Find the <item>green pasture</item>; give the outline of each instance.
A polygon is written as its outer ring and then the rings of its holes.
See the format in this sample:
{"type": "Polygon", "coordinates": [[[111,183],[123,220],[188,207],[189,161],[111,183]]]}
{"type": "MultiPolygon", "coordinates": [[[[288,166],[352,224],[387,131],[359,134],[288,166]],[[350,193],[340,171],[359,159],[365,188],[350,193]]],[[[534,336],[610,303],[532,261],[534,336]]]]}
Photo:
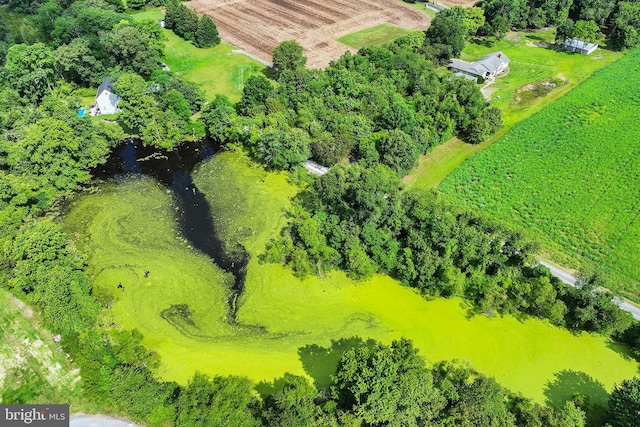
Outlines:
{"type": "Polygon", "coordinates": [[[337,41],[350,47],[357,49],[368,47],[379,46],[390,43],[398,38],[403,36],[409,32],[409,30],[387,23],[385,23],[356,32],[338,38],[337,41]]]}
{"type": "Polygon", "coordinates": [[[525,228],[540,239],[545,246],[546,256],[569,267],[585,267],[602,271],[610,276],[612,289],[626,291],[628,296],[637,301],[640,296],[640,195],[640,116],[638,112],[640,105],[640,50],[636,49],[623,58],[601,70],[558,101],[516,126],[505,136],[454,171],[440,186],[441,190],[452,195],[460,203],[525,228]]]}
{"type": "Polygon", "coordinates": [[[246,375],[257,383],[256,390],[265,394],[277,387],[275,379],[287,372],[308,376],[319,387],[327,387],[330,375],[343,351],[355,345],[367,345],[371,338],[387,343],[402,336],[411,337],[429,362],[455,358],[469,361],[477,369],[498,379],[501,383],[540,402],[560,400],[566,396],[567,378],[588,378],[586,391],[600,404],[613,384],[637,374],[638,364],[629,358],[625,349],[592,334],[575,335],[536,319],[470,317],[461,299],[429,301],[386,276],[376,276],[366,282],[354,282],[338,271],[324,278],[295,279],[290,271],[277,264],[261,264],[259,258],[267,241],[277,235],[285,221],[284,214],[296,189],[282,173],[266,172],[240,152],[223,152],[204,164],[194,173],[194,181],[210,202],[215,225],[228,245],[236,242],[244,245],[251,258],[235,324],[225,314],[229,280],[208,259],[189,247],[175,230],[175,209],[169,192],[149,178],[128,179],[103,186],[99,191],[76,198],[64,220],[65,228],[89,257],[89,273],[103,301],[114,300],[104,316],[127,328],[137,328],[145,335],[144,345],[158,352],[163,360],[158,375],[184,384],[196,370],[210,374],[246,375]],[[167,319],[160,315],[165,309],[178,304],[187,305],[192,315],[167,319]],[[117,289],[118,282],[125,284],[124,292],[117,289]]]}
{"type": "Polygon", "coordinates": [[[41,327],[39,319],[31,308],[0,288],[0,403],[28,403],[37,402],[62,403],[77,397],[80,392],[79,373],[66,358],[65,353],[56,351],[59,345],[54,342],[52,334],[41,327]]]}
{"type": "Polygon", "coordinates": [[[418,188],[430,188],[437,187],[443,179],[472,155],[488,146],[501,137],[517,123],[534,114],[562,97],[599,69],[621,57],[622,53],[600,49],[588,56],[555,50],[552,45],[544,48],[545,44],[552,43],[555,35],[553,30],[509,33],[506,38],[488,46],[481,41],[468,43],[462,53],[461,59],[472,62],[491,52],[501,51],[511,60],[509,73],[485,88],[491,93],[491,104],[500,108],[503,113],[504,128],[488,141],[478,145],[465,144],[455,138],[430,151],[419,159],[419,165],[405,179],[405,185],[418,188]],[[555,76],[566,81],[564,85],[558,87],[545,96],[523,103],[514,103],[514,92],[525,85],[543,80],[555,76]]]}
{"type": "MultiPolygon", "coordinates": [[[[175,35],[172,31],[165,29],[163,32],[166,37],[164,53],[164,61],[172,71],[197,84],[204,90],[208,99],[212,99],[217,94],[226,95],[231,101],[236,102],[240,100],[244,83],[251,75],[260,73],[265,69],[264,65],[244,55],[231,52],[237,48],[223,41],[217,46],[205,49],[201,49],[175,35]]],[[[133,19],[160,19],[165,15],[158,9],[154,9],[143,12],[132,14],[133,19]]]]}

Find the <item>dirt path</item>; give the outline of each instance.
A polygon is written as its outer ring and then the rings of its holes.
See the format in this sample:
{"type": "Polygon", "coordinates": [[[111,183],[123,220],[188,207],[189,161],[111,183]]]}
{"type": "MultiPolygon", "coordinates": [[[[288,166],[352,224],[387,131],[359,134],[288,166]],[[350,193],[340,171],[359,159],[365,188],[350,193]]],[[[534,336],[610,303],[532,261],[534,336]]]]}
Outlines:
{"type": "Polygon", "coordinates": [[[319,68],[326,67],[330,61],[338,58],[347,50],[354,52],[354,50],[336,41],[339,37],[384,23],[390,23],[406,29],[427,29],[431,19],[423,12],[396,0],[377,0],[373,2],[361,0],[307,0],[303,2],[295,0],[225,0],[218,1],[205,0],[193,0],[185,3],[200,13],[208,14],[215,21],[222,39],[270,63],[272,49],[284,40],[296,39],[303,46],[308,68],[319,68]]]}

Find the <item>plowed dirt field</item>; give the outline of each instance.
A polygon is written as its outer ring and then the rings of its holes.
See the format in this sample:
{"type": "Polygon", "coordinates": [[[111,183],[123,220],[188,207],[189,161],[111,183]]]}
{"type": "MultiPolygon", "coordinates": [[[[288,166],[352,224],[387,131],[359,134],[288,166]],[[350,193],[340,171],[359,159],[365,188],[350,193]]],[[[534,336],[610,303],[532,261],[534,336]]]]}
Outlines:
{"type": "Polygon", "coordinates": [[[395,0],[379,0],[373,1],[351,0],[194,0],[185,3],[200,13],[205,13],[215,21],[222,39],[266,61],[271,62],[272,49],[284,40],[296,39],[304,48],[304,52],[308,59],[307,68],[325,68],[330,61],[338,58],[346,51],[352,49],[336,41],[338,37],[387,22],[406,29],[427,29],[431,19],[423,12],[395,0]]]}

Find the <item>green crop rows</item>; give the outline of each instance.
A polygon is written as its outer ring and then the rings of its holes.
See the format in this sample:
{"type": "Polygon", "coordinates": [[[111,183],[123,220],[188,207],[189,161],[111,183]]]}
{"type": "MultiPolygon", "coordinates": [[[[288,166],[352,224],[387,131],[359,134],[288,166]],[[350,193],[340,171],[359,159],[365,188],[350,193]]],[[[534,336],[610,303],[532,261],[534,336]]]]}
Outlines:
{"type": "Polygon", "coordinates": [[[586,267],[606,272],[612,280],[611,285],[637,300],[639,295],[640,269],[640,158],[640,48],[597,72],[589,79],[558,101],[516,126],[504,137],[453,172],[440,186],[441,190],[454,196],[460,203],[522,226],[536,236],[544,245],[545,255],[574,267],[586,267]]]}

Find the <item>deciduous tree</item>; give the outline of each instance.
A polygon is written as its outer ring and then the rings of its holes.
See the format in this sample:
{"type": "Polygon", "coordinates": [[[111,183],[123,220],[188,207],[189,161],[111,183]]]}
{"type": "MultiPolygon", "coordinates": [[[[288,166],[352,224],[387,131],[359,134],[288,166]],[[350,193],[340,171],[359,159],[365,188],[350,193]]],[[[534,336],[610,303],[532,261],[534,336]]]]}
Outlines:
{"type": "Polygon", "coordinates": [[[296,40],[288,40],[281,43],[273,49],[273,67],[276,72],[281,73],[288,70],[297,70],[305,67],[307,58],[303,54],[303,48],[296,40]]]}

